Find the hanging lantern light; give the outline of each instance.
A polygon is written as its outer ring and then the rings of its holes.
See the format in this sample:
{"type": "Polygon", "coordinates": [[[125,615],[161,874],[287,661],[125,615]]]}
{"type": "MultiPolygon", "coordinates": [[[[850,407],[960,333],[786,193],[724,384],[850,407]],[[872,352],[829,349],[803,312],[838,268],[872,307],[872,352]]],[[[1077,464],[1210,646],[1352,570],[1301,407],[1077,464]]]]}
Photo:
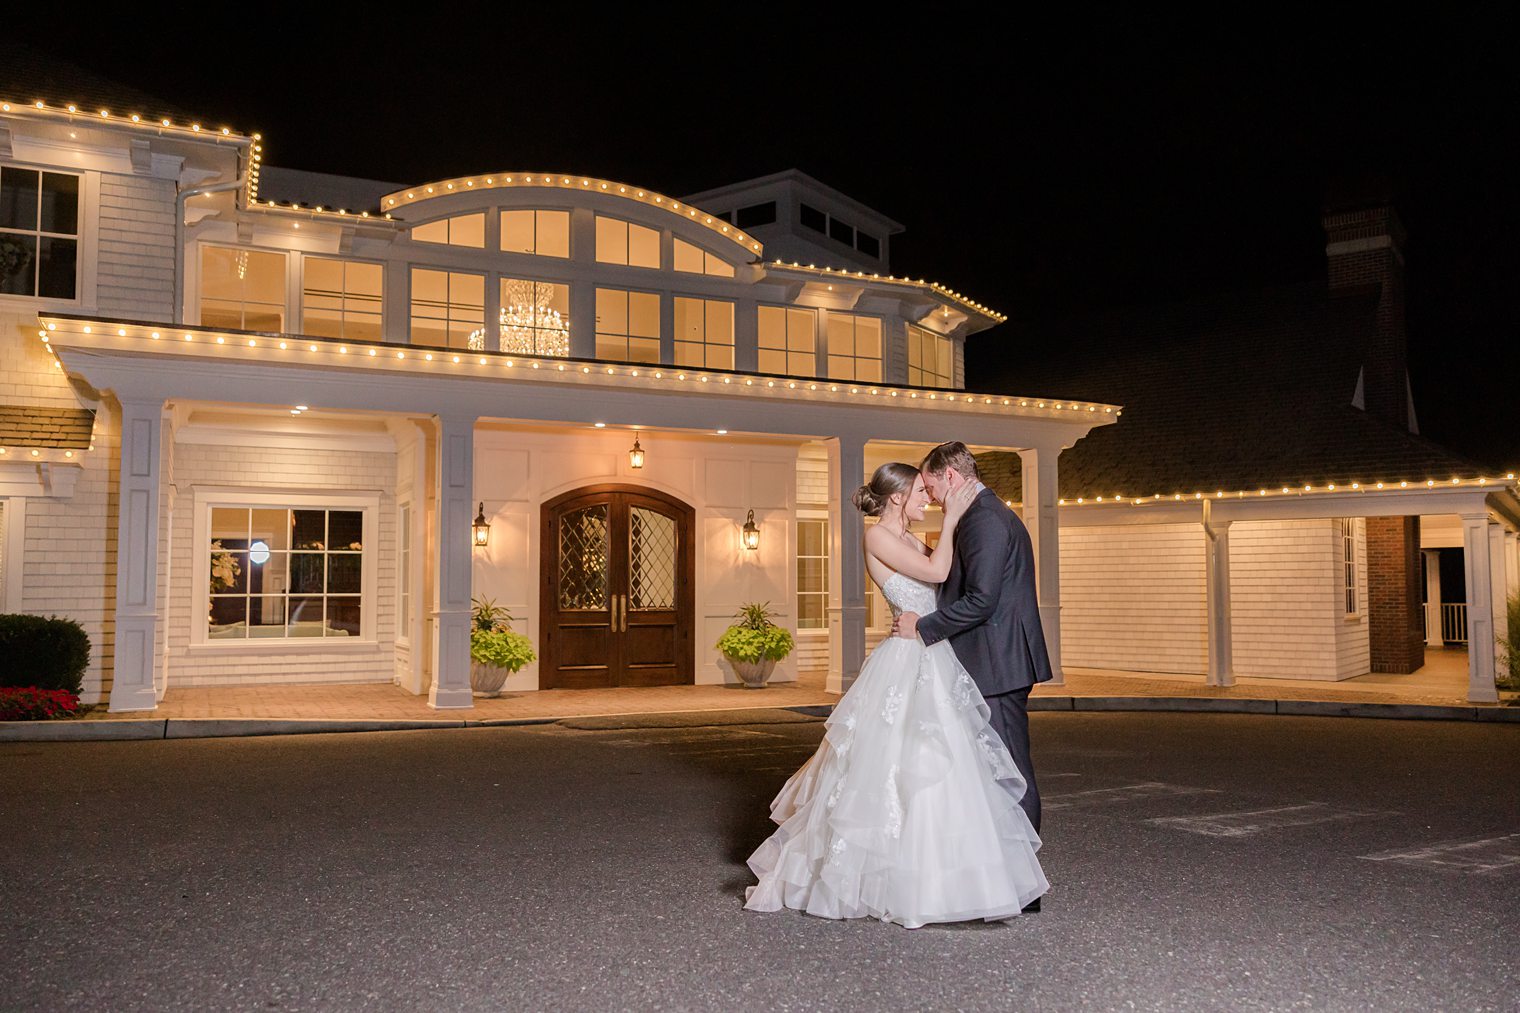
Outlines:
{"type": "Polygon", "coordinates": [[[472,524],[473,545],[478,548],[482,548],[488,545],[490,526],[483,514],[483,501],[479,506],[477,515],[472,524]]]}
{"type": "Polygon", "coordinates": [[[742,540],[744,547],[748,550],[757,550],[760,542],[760,531],[755,522],[753,509],[750,509],[742,529],[742,540]]]}
{"type": "Polygon", "coordinates": [[[636,434],[634,445],[629,452],[630,467],[635,470],[644,468],[645,456],[645,452],[641,447],[636,434]]]}

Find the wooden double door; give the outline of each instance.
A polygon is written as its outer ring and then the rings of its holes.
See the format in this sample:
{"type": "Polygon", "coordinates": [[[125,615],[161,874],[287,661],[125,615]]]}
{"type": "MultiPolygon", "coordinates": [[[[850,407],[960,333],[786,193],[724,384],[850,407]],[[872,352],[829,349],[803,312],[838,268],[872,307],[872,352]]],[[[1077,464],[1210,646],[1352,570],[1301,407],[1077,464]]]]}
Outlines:
{"type": "Polygon", "coordinates": [[[688,505],[654,490],[625,485],[596,485],[572,491],[544,504],[541,517],[540,644],[540,684],[542,688],[589,688],[691,684],[694,680],[694,595],[693,510],[688,505]]]}

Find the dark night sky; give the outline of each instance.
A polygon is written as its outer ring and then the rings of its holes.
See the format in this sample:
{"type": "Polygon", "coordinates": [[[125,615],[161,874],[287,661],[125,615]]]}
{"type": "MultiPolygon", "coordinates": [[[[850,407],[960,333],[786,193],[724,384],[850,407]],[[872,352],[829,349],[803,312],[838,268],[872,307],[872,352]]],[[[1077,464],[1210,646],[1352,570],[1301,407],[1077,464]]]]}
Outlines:
{"type": "Polygon", "coordinates": [[[1514,68],[1516,21],[1493,11],[1398,20],[1387,5],[1329,14],[1278,11],[1262,22],[1203,23],[1093,7],[1066,24],[1030,24],[1003,13],[979,20],[925,8],[920,23],[863,8],[832,22],[774,5],[746,8],[751,24],[717,23],[715,6],[682,16],[674,7],[601,17],[593,8],[502,17],[408,15],[396,23],[363,19],[360,32],[261,9],[234,25],[184,13],[181,28],[111,15],[76,29],[60,22],[11,27],[36,46],[240,129],[264,131],[269,164],[413,183],[462,173],[519,168],[599,174],[677,195],[796,166],[898,219],[908,230],[894,241],[893,270],[944,282],[1014,318],[971,344],[971,385],[1017,384],[1018,321],[1324,277],[1320,207],[1328,181],[1371,171],[1391,180],[1407,227],[1412,380],[1423,433],[1495,465],[1520,465],[1514,392],[1520,379],[1520,197],[1511,156],[1520,138],[1520,76],[1514,68]]]}

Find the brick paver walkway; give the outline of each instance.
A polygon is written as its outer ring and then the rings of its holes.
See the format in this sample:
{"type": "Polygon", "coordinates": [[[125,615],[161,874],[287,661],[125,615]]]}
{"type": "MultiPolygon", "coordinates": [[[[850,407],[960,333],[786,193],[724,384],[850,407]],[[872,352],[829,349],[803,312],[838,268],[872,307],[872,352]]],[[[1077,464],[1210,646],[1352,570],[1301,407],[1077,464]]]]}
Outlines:
{"type": "MultiPolygon", "coordinates": [[[[384,683],[219,687],[172,687],[156,711],[109,714],[100,708],[89,719],[167,718],[172,719],[479,720],[502,719],[550,719],[604,715],[831,705],[839,697],[824,690],[822,675],[813,673],[794,683],[779,683],[759,691],[727,686],[691,686],[589,690],[550,690],[510,693],[494,699],[477,698],[469,710],[433,710],[425,698],[384,683]]],[[[1466,654],[1459,651],[1431,652],[1423,669],[1409,676],[1372,675],[1340,682],[1270,679],[1241,679],[1230,688],[1208,687],[1201,676],[1068,669],[1064,686],[1038,686],[1033,695],[1056,697],[1189,697],[1466,706],[1466,654]]]]}

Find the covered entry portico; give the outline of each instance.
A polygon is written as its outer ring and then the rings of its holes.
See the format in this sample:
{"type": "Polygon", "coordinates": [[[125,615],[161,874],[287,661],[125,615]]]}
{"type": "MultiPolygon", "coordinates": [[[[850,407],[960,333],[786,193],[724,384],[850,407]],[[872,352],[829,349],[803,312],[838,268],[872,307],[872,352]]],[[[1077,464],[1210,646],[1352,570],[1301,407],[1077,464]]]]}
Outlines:
{"type": "MultiPolygon", "coordinates": [[[[744,373],[468,352],[393,344],[342,343],[290,334],[264,334],[49,315],[42,318],[48,341],[69,376],[121,404],[115,659],[110,698],[112,711],[154,709],[167,684],[163,613],[184,603],[168,603],[160,532],[172,490],[173,444],[165,430],[166,407],[185,401],[271,410],[355,414],[419,433],[426,450],[415,466],[427,493],[423,532],[411,550],[424,572],[432,631],[423,639],[429,656],[428,703],[437,708],[471,708],[469,638],[473,570],[471,524],[478,505],[477,436],[483,426],[605,427],[608,432],[731,435],[730,457],[742,457],[745,438],[825,443],[834,495],[829,517],[840,570],[831,588],[829,689],[847,689],[865,656],[865,587],[861,552],[862,518],[854,509],[840,509],[864,477],[868,442],[931,443],[952,439],[1018,452],[1026,474],[1024,517],[1035,543],[1042,618],[1058,674],[1060,633],[1056,478],[1058,456],[1094,428],[1117,420],[1116,406],[744,373]]],[[[703,552],[713,532],[737,527],[744,520],[716,509],[698,517],[697,552],[703,552]]],[[[787,545],[788,511],[756,514],[769,544],[787,545]]],[[[385,568],[395,561],[377,557],[368,565],[385,568]]]]}

